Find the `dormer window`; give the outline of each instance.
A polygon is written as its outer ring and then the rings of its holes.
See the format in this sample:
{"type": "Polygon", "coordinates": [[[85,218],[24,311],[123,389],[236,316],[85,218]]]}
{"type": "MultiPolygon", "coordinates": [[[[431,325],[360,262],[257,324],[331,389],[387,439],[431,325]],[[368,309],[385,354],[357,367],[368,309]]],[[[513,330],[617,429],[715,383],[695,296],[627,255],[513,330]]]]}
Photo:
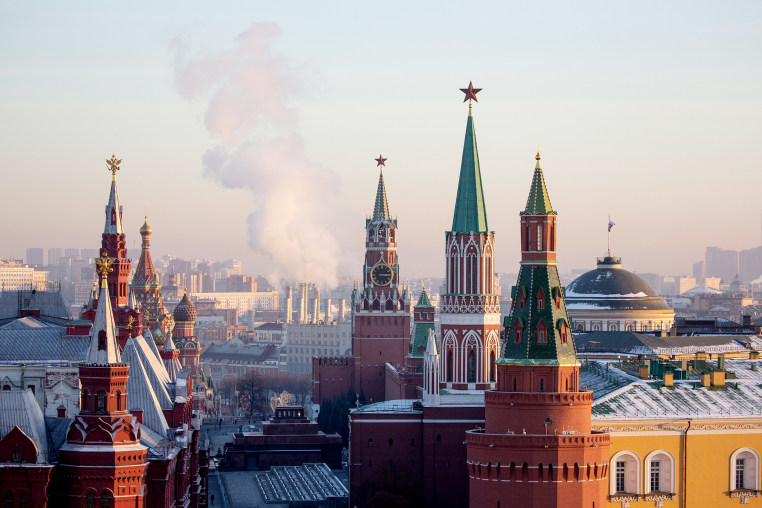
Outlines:
{"type": "Polygon", "coordinates": [[[106,349],[106,332],[102,330],[98,333],[98,350],[101,351],[105,351],[106,349]]]}
{"type": "Polygon", "coordinates": [[[540,310],[544,310],[544,300],[545,300],[543,291],[540,289],[537,294],[537,309],[540,310]]]}
{"type": "Polygon", "coordinates": [[[12,453],[12,462],[21,462],[22,460],[21,451],[17,449],[14,449],[12,453]]]}
{"type": "Polygon", "coordinates": [[[519,310],[524,310],[525,306],[525,298],[524,293],[522,289],[520,289],[519,292],[519,310]]]}
{"type": "Polygon", "coordinates": [[[544,322],[541,320],[537,327],[537,344],[547,344],[547,328],[544,322]]]}

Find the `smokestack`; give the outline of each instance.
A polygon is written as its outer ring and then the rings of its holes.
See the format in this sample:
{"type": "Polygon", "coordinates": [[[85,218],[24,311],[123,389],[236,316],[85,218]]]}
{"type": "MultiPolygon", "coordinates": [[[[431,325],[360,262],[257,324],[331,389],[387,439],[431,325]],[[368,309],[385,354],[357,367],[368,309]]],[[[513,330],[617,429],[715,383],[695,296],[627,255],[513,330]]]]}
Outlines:
{"type": "Polygon", "coordinates": [[[317,324],[320,320],[320,293],[319,289],[315,286],[314,293],[313,309],[312,316],[312,322],[317,324]]]}
{"type": "Polygon", "coordinates": [[[300,302],[299,323],[307,323],[307,292],[308,290],[307,283],[300,283],[300,302]]]}
{"type": "Polygon", "coordinates": [[[288,286],[287,290],[286,307],[286,314],[285,323],[291,323],[293,319],[293,293],[292,286],[288,286]]]}
{"type": "Polygon", "coordinates": [[[332,306],[331,298],[327,298],[326,300],[325,317],[325,322],[328,323],[332,321],[332,310],[331,306],[332,306]]]}
{"type": "Polygon", "coordinates": [[[345,299],[342,298],[340,301],[339,312],[339,321],[344,322],[346,318],[345,311],[345,299]]]}

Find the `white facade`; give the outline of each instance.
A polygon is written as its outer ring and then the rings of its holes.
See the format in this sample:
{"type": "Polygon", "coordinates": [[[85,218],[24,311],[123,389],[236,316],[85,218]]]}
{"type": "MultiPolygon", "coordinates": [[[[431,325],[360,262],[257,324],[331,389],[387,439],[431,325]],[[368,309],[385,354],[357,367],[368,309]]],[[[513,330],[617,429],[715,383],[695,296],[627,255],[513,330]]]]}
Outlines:
{"type": "Polygon", "coordinates": [[[39,290],[45,290],[48,276],[48,272],[35,270],[33,267],[25,266],[0,266],[0,289],[5,290],[29,289],[32,288],[39,290]]]}
{"type": "Polygon", "coordinates": [[[240,315],[244,314],[249,311],[271,311],[279,309],[279,295],[277,291],[269,291],[265,292],[202,292],[192,293],[192,297],[199,299],[217,301],[217,308],[236,309],[240,315]]]}
{"type": "Polygon", "coordinates": [[[285,324],[284,328],[286,340],[286,351],[287,371],[291,374],[300,375],[312,373],[312,358],[318,356],[347,356],[351,354],[351,321],[344,322],[335,322],[328,324],[285,324]]]}

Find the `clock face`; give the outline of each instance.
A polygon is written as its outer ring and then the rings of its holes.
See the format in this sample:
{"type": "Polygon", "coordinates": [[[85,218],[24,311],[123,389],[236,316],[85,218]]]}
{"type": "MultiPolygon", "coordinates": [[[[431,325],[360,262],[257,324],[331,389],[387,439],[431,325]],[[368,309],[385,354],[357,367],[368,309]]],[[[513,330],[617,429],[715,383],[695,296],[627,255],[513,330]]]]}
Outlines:
{"type": "Polygon", "coordinates": [[[392,282],[393,278],[393,273],[392,268],[388,265],[383,263],[379,263],[373,268],[371,272],[371,279],[373,283],[377,286],[388,286],[392,282]]]}

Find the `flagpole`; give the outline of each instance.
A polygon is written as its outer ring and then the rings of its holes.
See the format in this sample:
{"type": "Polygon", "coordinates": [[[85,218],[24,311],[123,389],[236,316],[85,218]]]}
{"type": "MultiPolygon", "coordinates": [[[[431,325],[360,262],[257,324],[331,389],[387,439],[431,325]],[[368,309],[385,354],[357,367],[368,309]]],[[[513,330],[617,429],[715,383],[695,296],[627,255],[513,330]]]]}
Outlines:
{"type": "Polygon", "coordinates": [[[608,235],[607,242],[607,256],[611,258],[610,239],[610,233],[611,229],[610,222],[611,224],[610,214],[608,215],[607,232],[607,237],[608,235]]]}

